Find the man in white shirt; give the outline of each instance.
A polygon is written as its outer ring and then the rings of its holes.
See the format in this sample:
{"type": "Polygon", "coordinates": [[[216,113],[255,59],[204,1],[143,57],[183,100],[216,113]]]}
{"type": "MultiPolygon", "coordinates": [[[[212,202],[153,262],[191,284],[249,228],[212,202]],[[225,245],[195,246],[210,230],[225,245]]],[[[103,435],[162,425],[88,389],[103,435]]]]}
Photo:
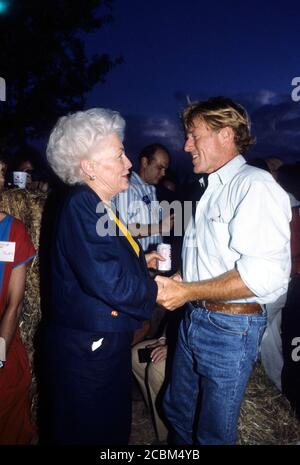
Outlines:
{"type": "Polygon", "coordinates": [[[232,444],[236,442],[238,417],[247,383],[257,357],[261,338],[266,326],[265,304],[274,301],[287,290],[290,268],[290,232],[289,223],[291,216],[288,196],[269,173],[248,165],[241,154],[245,153],[253,141],[250,132],[250,124],[246,111],[239,105],[229,99],[218,97],[190,105],[184,113],[183,119],[187,135],[185,151],[191,153],[194,173],[208,173],[208,186],[197,206],[195,218],[191,218],[185,236],[183,247],[183,283],[179,275],[172,278],[156,277],[159,288],[157,301],[171,311],[189,302],[185,317],[181,324],[172,371],[172,378],[167,390],[164,404],[166,416],[173,429],[173,444],[232,444]]]}
{"type": "Polygon", "coordinates": [[[133,171],[131,174],[129,188],[125,191],[119,194],[115,199],[115,204],[118,211],[130,230],[133,236],[139,238],[143,250],[147,251],[163,241],[161,235],[169,232],[173,223],[169,216],[163,219],[159,203],[157,200],[155,187],[164,176],[169,166],[170,160],[170,156],[168,150],[161,144],[155,143],[145,147],[141,152],[139,156],[139,174],[133,171]]]}

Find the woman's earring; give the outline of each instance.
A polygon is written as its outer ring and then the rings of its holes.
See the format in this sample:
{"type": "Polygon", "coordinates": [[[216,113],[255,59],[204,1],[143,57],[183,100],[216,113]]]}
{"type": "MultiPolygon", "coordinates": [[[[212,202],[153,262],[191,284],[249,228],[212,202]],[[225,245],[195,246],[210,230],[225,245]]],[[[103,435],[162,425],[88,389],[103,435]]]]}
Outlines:
{"type": "Polygon", "coordinates": [[[93,181],[97,178],[95,177],[97,176],[93,175],[89,177],[91,182],[92,181],[93,181]]]}

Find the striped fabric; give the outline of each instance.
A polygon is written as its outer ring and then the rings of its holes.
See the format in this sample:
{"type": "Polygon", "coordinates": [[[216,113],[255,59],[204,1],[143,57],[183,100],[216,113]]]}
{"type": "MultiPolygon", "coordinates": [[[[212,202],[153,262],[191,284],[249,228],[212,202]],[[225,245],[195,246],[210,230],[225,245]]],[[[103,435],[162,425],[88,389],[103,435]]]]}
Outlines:
{"type": "MultiPolygon", "coordinates": [[[[137,173],[133,172],[131,173],[129,188],[125,191],[117,195],[114,199],[114,203],[123,221],[127,225],[133,223],[148,224],[159,223],[161,216],[159,204],[157,200],[155,187],[144,182],[137,173]]],[[[153,249],[153,244],[158,244],[162,242],[162,237],[158,234],[139,239],[139,241],[143,250],[153,249]]]]}

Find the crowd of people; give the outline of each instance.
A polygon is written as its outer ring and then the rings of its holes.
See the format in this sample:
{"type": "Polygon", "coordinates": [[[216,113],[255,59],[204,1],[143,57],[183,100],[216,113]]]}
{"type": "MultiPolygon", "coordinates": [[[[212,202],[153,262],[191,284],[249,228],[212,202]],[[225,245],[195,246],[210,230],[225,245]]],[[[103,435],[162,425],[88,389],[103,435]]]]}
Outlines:
{"type": "Polygon", "coordinates": [[[194,174],[179,192],[177,178],[170,170],[171,154],[164,145],[155,142],[140,151],[138,171],[134,171],[123,144],[125,121],[119,112],[101,108],[79,111],[60,118],[51,132],[47,147],[47,162],[63,188],[63,199],[55,197],[57,188],[42,176],[37,176],[34,162],[27,157],[18,157],[8,176],[6,160],[0,158],[0,190],[9,189],[14,183],[13,172],[26,172],[27,189],[41,191],[56,200],[48,231],[50,260],[40,261],[42,300],[46,300],[35,347],[38,363],[37,375],[43,424],[47,425],[46,434],[41,433],[39,422],[33,426],[30,414],[31,368],[18,330],[25,290],[26,269],[37,255],[23,224],[6,212],[0,213],[0,444],[90,444],[127,445],[129,440],[131,420],[132,372],[139,384],[152,415],[158,441],[172,445],[236,444],[240,408],[253,367],[260,356],[268,376],[287,397],[300,418],[300,364],[293,351],[300,337],[299,288],[300,265],[299,166],[283,165],[279,158],[246,160],[244,156],[253,143],[248,113],[241,105],[227,98],[217,97],[190,104],[183,113],[182,118],[186,136],[184,151],[190,155],[194,174]],[[158,263],[166,259],[155,250],[163,241],[172,245],[173,271],[167,275],[157,272],[158,263]],[[173,211],[160,207],[163,200],[173,204],[173,211]],[[182,233],[177,234],[176,222],[186,223],[182,233]]]}

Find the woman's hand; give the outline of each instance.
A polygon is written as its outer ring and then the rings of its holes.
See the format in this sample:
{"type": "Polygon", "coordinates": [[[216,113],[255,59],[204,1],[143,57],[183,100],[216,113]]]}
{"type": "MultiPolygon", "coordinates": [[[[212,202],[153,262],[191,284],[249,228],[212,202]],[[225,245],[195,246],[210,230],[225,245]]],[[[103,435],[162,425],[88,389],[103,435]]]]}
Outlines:
{"type": "Polygon", "coordinates": [[[175,274],[171,276],[171,280],[172,279],[175,281],[179,282],[183,282],[182,276],[181,276],[180,272],[176,272],[175,274]]]}
{"type": "Polygon", "coordinates": [[[157,269],[157,260],[165,261],[165,258],[161,256],[158,252],[154,251],[145,254],[145,257],[147,265],[148,268],[157,269]]]}

